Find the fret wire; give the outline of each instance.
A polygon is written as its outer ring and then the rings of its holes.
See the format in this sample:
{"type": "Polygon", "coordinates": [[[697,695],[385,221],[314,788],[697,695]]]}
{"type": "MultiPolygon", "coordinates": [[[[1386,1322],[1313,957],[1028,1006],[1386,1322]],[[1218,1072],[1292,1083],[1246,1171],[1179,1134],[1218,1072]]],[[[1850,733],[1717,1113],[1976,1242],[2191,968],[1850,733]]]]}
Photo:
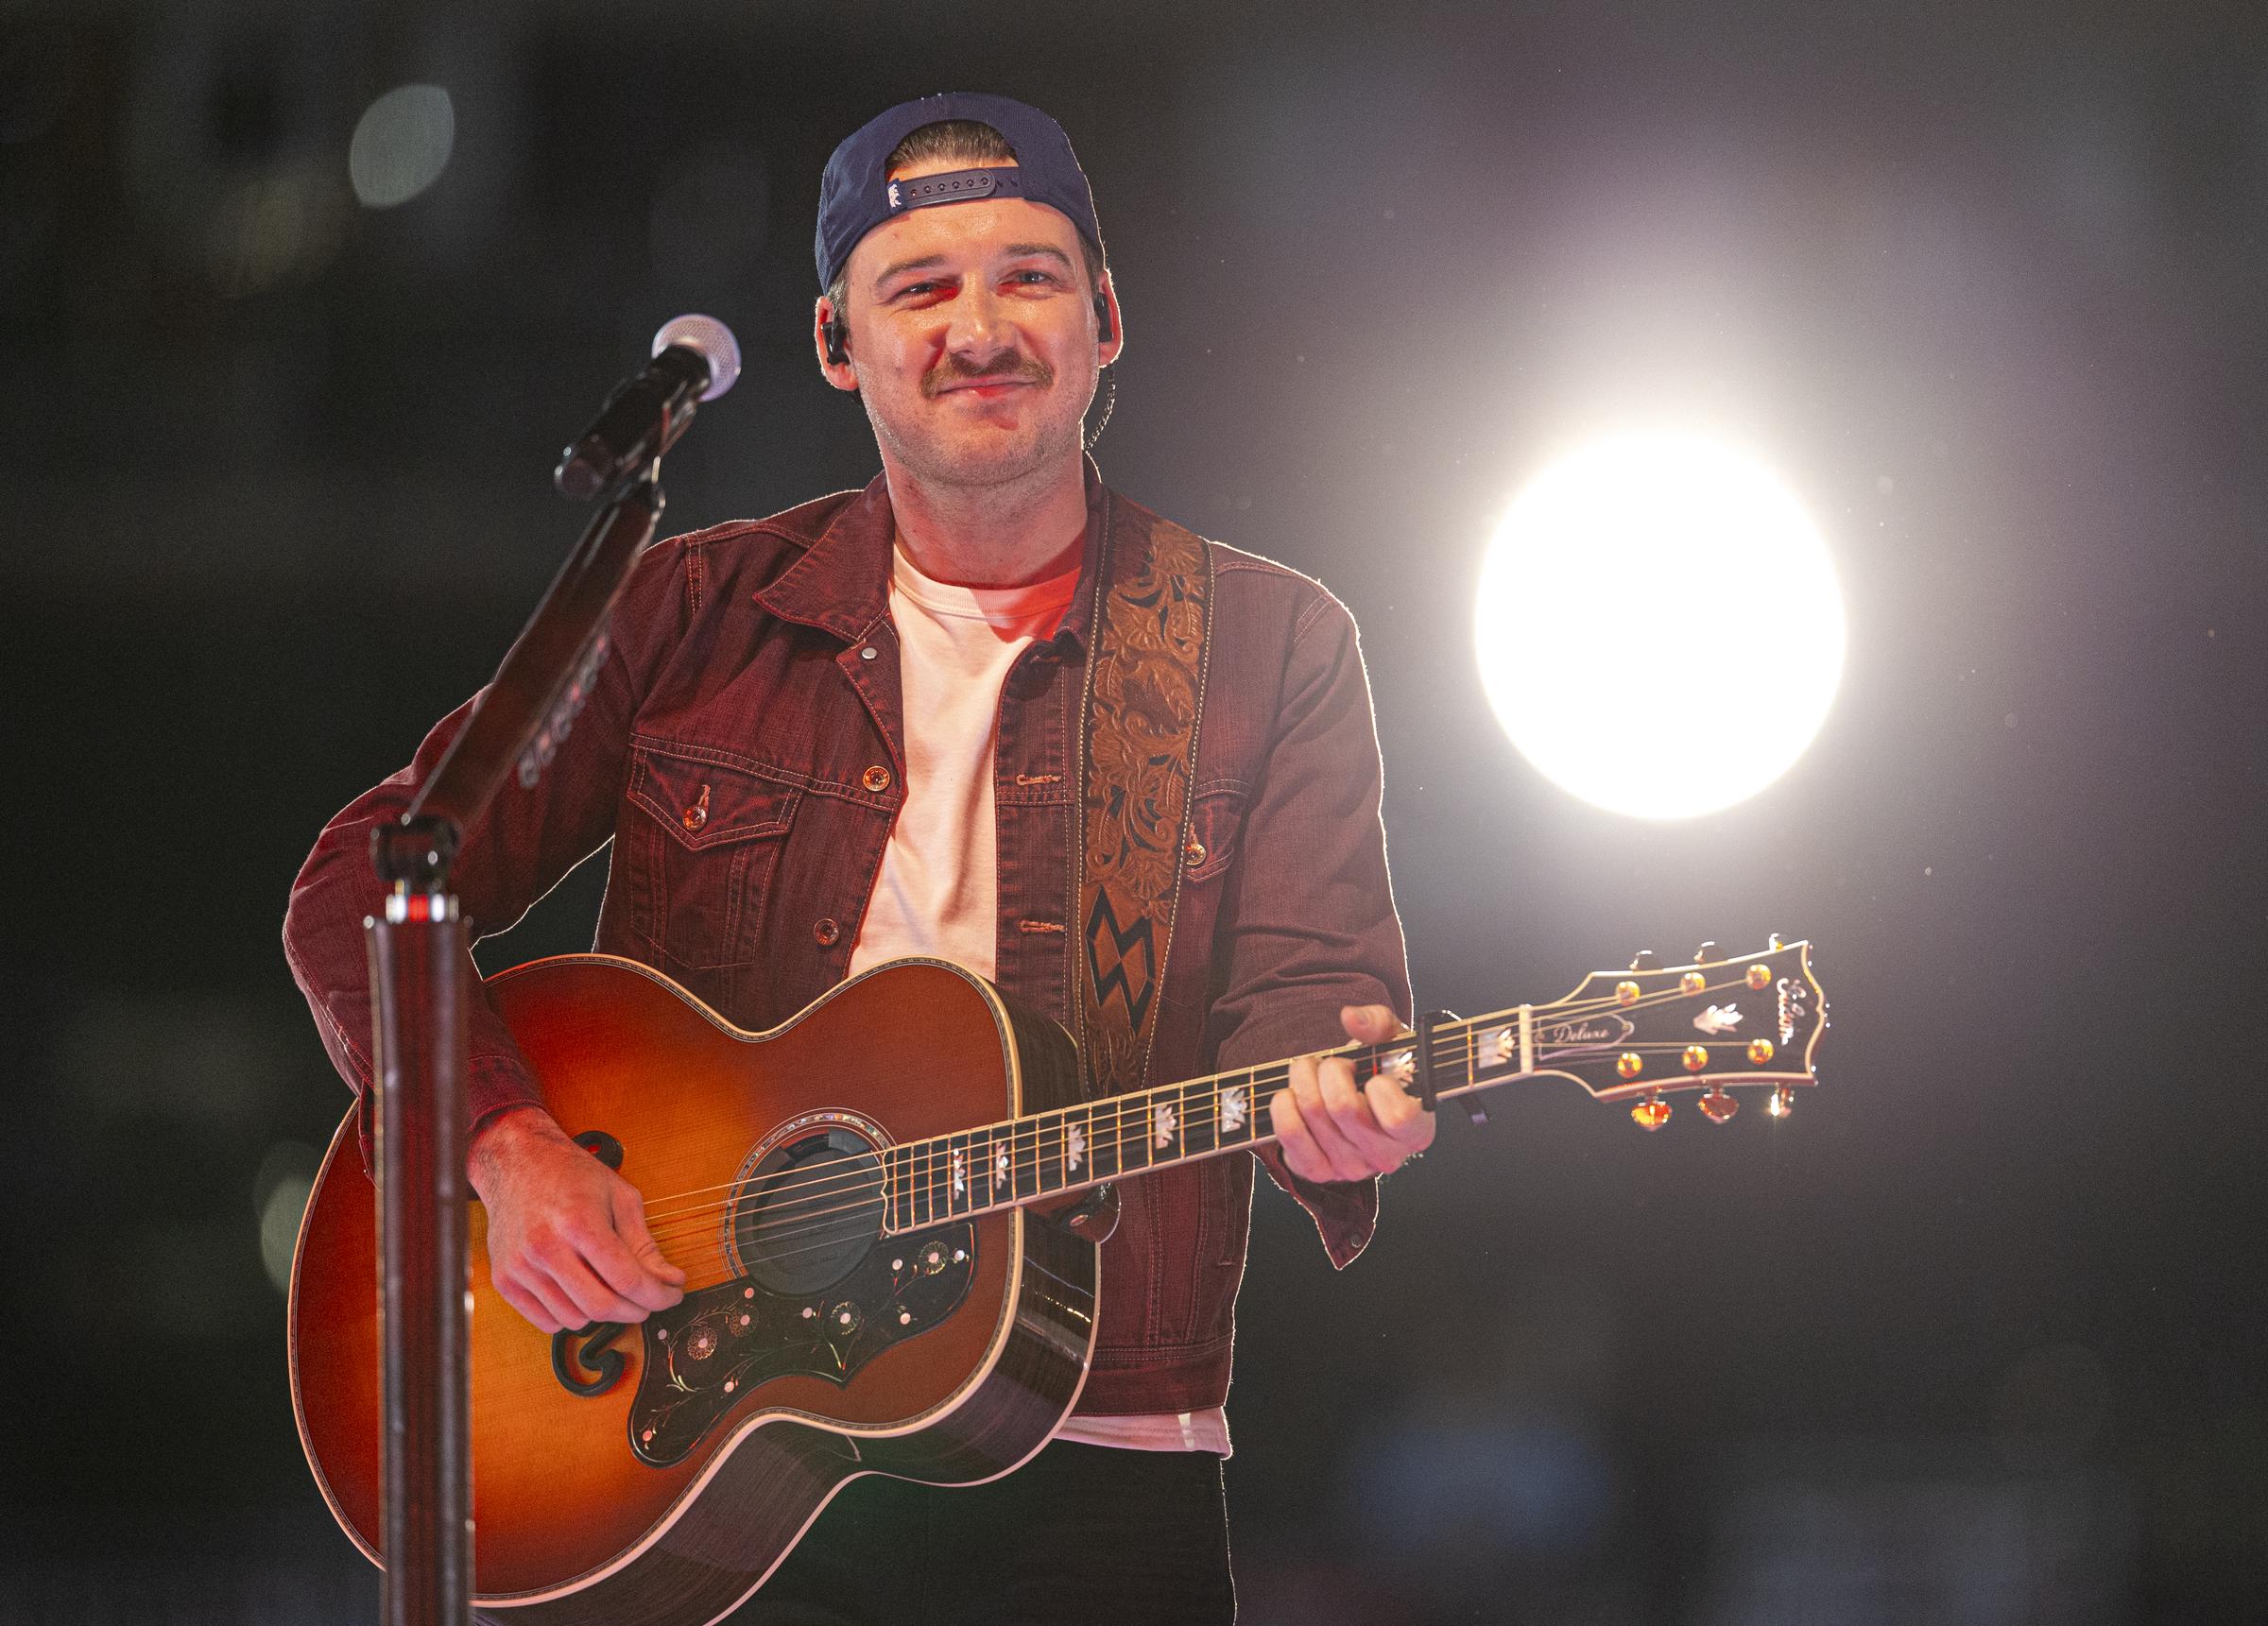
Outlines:
{"type": "Polygon", "coordinates": [[[1121,1124],[1119,1108],[1107,1098],[1097,1104],[1091,1151],[1093,1172],[1099,1179],[1116,1176],[1123,1162],[1123,1155],[1120,1143],[1121,1124]],[[1105,1116],[1109,1121],[1107,1130],[1101,1121],[1105,1116]]]}
{"type": "Polygon", "coordinates": [[[1203,1124],[1205,1132],[1201,1144],[1193,1149],[1196,1151],[1211,1150],[1217,1143],[1217,1086],[1205,1079],[1190,1080],[1181,1087],[1184,1152],[1192,1151],[1189,1129],[1192,1124],[1203,1124]],[[1201,1105],[1210,1109],[1202,1114],[1197,1110],[1201,1105]]]}

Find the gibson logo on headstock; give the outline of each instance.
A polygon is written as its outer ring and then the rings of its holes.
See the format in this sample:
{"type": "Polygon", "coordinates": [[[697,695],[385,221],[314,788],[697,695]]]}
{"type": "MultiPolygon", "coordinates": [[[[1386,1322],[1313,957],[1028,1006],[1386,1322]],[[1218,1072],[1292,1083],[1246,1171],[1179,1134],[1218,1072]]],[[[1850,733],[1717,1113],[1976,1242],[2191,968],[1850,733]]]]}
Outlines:
{"type": "Polygon", "coordinates": [[[1609,1014],[1540,1026],[1537,1033],[1538,1047],[1543,1055],[1552,1056],[1614,1049],[1636,1030],[1633,1023],[1624,1018],[1609,1014]]]}

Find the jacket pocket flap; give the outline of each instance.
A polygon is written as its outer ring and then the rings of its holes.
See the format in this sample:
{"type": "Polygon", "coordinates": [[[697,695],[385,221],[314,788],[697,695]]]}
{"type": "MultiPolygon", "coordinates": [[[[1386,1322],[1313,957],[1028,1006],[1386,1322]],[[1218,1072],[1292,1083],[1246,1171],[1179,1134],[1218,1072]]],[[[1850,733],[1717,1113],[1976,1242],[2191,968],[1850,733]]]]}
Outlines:
{"type": "Polygon", "coordinates": [[[1185,876],[1189,881],[1204,881],[1228,867],[1237,850],[1248,797],[1244,787],[1213,783],[1195,795],[1190,824],[1190,844],[1184,847],[1185,876]]]}
{"type": "Polygon", "coordinates": [[[738,765],[678,756],[642,746],[634,748],[628,797],[653,814],[682,846],[695,849],[786,831],[801,789],[738,765]]]}

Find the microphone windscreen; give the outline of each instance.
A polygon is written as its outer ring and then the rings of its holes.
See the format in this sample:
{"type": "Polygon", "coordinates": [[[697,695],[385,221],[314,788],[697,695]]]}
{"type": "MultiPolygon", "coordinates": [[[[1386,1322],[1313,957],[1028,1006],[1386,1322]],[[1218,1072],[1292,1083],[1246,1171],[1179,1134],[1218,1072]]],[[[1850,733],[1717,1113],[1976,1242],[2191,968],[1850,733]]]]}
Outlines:
{"type": "Polygon", "coordinates": [[[657,356],[672,346],[692,350],[702,355],[709,363],[710,379],[699,399],[705,402],[714,400],[730,388],[737,379],[741,366],[739,346],[728,326],[707,315],[688,314],[666,322],[655,335],[651,353],[657,356]]]}

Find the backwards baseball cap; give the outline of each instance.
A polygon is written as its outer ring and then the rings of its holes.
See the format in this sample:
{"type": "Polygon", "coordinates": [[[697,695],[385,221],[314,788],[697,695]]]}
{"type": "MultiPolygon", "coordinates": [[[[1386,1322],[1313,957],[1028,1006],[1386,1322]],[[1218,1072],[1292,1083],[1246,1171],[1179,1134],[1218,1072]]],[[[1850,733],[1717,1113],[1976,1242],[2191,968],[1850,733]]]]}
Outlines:
{"type": "Polygon", "coordinates": [[[822,293],[833,284],[856,245],[868,231],[907,210],[992,197],[1018,197],[1059,210],[1097,247],[1102,243],[1089,183],[1060,126],[1045,113],[1010,98],[979,93],[948,93],[902,103],[868,122],[836,146],[822,174],[815,255],[822,293]],[[889,154],[913,131],[930,124],[958,120],[980,122],[995,129],[1014,152],[1016,163],[1007,166],[967,169],[892,182],[885,172],[889,154]]]}

